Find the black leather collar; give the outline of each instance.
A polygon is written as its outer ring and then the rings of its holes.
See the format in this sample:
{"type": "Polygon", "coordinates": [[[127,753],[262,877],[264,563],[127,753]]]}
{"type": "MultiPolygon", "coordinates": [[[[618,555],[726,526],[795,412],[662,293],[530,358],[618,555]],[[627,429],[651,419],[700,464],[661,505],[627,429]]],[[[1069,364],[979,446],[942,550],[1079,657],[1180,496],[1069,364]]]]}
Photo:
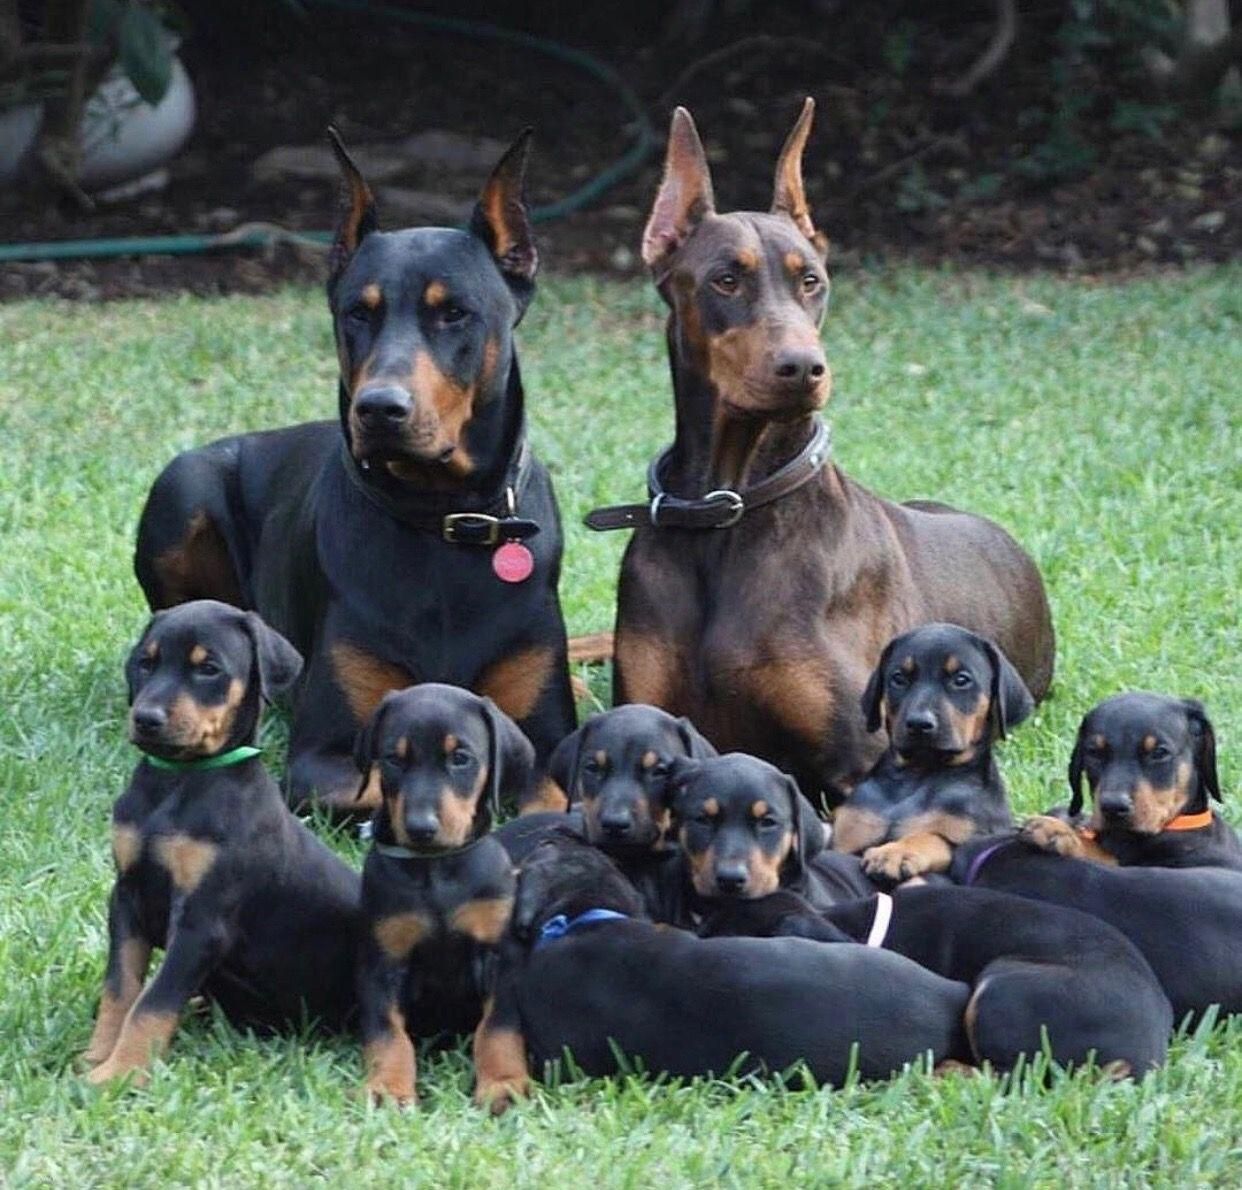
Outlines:
{"type": "Polygon", "coordinates": [[[507,541],[528,539],[541,531],[538,522],[518,515],[522,499],[531,479],[533,458],[523,428],[518,434],[515,448],[498,489],[486,494],[454,496],[408,489],[397,493],[376,482],[354,457],[345,440],[341,442],[342,465],[351,482],[369,501],[397,520],[414,528],[439,534],[447,543],[487,547],[507,541]]]}
{"type": "Polygon", "coordinates": [[[599,532],[643,526],[697,530],[730,528],[749,512],[779,499],[803,486],[818,474],[828,461],[831,451],[831,431],[826,423],[816,418],[815,430],[808,442],[796,456],[767,478],[739,492],[731,489],[721,489],[692,500],[671,495],[663,486],[662,473],[672,450],[669,446],[653,461],[648,471],[649,502],[597,508],[588,513],[583,522],[589,528],[599,532]]]}

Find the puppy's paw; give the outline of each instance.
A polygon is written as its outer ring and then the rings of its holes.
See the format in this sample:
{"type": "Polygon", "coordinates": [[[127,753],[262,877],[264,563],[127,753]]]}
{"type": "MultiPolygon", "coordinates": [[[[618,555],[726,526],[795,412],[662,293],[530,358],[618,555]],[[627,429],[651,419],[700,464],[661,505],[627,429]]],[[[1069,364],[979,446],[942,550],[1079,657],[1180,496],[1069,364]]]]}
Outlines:
{"type": "Polygon", "coordinates": [[[1023,841],[1041,850],[1067,857],[1081,858],[1083,854],[1083,842],[1071,824],[1058,818],[1047,815],[1039,815],[1028,818],[1023,824],[1020,830],[1020,836],[1023,841]]]}
{"type": "Polygon", "coordinates": [[[865,873],[873,879],[890,881],[895,884],[920,875],[929,870],[927,858],[922,849],[899,839],[867,849],[862,855],[862,866],[865,873]]]}
{"type": "Polygon", "coordinates": [[[477,1084],[473,1096],[476,1106],[486,1110],[493,1116],[501,1115],[530,1093],[530,1078],[523,1075],[515,1077],[484,1080],[480,1079],[477,1084]]]}

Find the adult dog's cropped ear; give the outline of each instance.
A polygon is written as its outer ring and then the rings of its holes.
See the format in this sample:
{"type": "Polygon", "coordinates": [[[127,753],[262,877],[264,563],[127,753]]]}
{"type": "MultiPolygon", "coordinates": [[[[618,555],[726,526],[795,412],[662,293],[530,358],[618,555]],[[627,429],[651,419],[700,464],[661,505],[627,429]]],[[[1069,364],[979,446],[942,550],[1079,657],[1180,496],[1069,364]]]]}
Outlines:
{"type": "Polygon", "coordinates": [[[664,279],[669,261],[707,215],[714,213],[713,186],[705,153],[692,117],[687,109],[679,106],[672,115],[663,177],[642,237],[641,253],[644,262],[652,271],[658,284],[664,279]]]}
{"type": "Polygon", "coordinates": [[[499,815],[502,796],[507,796],[520,806],[532,790],[535,776],[536,756],[534,747],[515,722],[488,697],[481,697],[482,711],[488,725],[489,737],[488,806],[493,820],[499,815]]]}
{"type": "Polygon", "coordinates": [[[1068,808],[1068,814],[1072,819],[1082,811],[1084,799],[1082,787],[1084,760],[1086,719],[1079,728],[1068,766],[1068,782],[1072,793],[1068,808]]]}
{"type": "Polygon", "coordinates": [[[1201,784],[1216,801],[1224,801],[1221,793],[1217,768],[1215,735],[1213,726],[1202,703],[1195,699],[1183,699],[1182,703],[1189,721],[1194,744],[1195,762],[1201,784]]]}
{"type": "Polygon", "coordinates": [[[824,850],[827,838],[822,821],[809,801],[803,796],[795,780],[788,775],[784,775],[785,786],[790,800],[791,816],[795,826],[796,836],[791,855],[791,870],[800,875],[810,858],[824,850]]]}
{"type": "Polygon", "coordinates": [[[548,760],[547,774],[564,792],[571,807],[581,798],[580,770],[582,750],[588,727],[598,716],[592,715],[577,729],[565,737],[557,744],[548,760]]]}
{"type": "Polygon", "coordinates": [[[868,732],[874,733],[882,727],[882,710],[884,690],[884,674],[890,660],[894,646],[899,638],[894,638],[885,647],[876,665],[869,678],[861,699],[861,706],[868,732]]]}
{"type": "Polygon", "coordinates": [[[828,238],[816,229],[811,216],[803,182],[802,161],[813,120],[815,106],[813,98],[807,97],[798,118],[783,147],[777,164],[771,213],[787,215],[816,250],[822,260],[827,258],[828,238]]]}
{"type": "Polygon", "coordinates": [[[695,760],[702,760],[714,758],[719,754],[714,746],[702,735],[686,716],[678,717],[677,724],[678,733],[686,750],[686,756],[695,760]]]}
{"type": "Polygon", "coordinates": [[[528,127],[523,129],[495,167],[483,188],[470,220],[470,229],[487,247],[518,302],[520,319],[533,292],[538,257],[525,198],[525,175],[532,129],[528,127]]]}
{"type": "Polygon", "coordinates": [[[260,694],[264,701],[271,703],[275,696],[285,691],[294,683],[301,672],[303,664],[302,656],[286,638],[271,627],[254,611],[246,611],[243,616],[243,624],[252,641],[254,665],[258,675],[260,694]]]}
{"type": "Polygon", "coordinates": [[[342,175],[346,192],[341,214],[329,255],[329,288],[333,285],[364,238],[378,229],[377,211],[373,194],[348,152],[336,128],[329,125],[327,134],[342,175]]]}
{"type": "Polygon", "coordinates": [[[991,640],[975,637],[988,656],[992,667],[989,714],[993,737],[1002,740],[1006,738],[1006,729],[1025,720],[1034,708],[1034,699],[1019,673],[1000,648],[991,640]]]}
{"type": "Polygon", "coordinates": [[[131,706],[137,693],[140,663],[145,652],[150,634],[161,618],[167,614],[167,610],[155,611],[148,620],[138,640],[128,654],[124,668],[127,690],[127,701],[131,706]]]}

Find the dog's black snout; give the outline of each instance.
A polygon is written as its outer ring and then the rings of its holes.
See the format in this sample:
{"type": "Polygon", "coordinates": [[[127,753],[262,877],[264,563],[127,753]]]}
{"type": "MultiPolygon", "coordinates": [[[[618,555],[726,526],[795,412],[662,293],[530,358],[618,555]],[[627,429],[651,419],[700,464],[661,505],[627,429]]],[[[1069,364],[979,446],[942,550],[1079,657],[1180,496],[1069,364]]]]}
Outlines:
{"type": "Polygon", "coordinates": [[[775,375],[781,382],[789,384],[807,384],[817,381],[823,377],[826,372],[826,362],[821,351],[809,348],[788,348],[778,353],[775,362],[775,375]]]}
{"type": "Polygon", "coordinates": [[[438,819],[432,814],[413,817],[407,816],[405,823],[406,832],[413,841],[419,843],[427,843],[434,839],[439,829],[438,819]]]}
{"type": "Polygon", "coordinates": [[[1107,817],[1121,817],[1127,815],[1131,809],[1131,801],[1128,795],[1124,793],[1102,793],[1098,802],[1100,812],[1107,817]]]}
{"type": "Polygon", "coordinates": [[[409,393],[397,386],[387,385],[364,389],[355,400],[355,406],[358,417],[368,424],[401,423],[412,411],[412,399],[409,393]]]}
{"type": "Polygon", "coordinates": [[[600,825],[605,834],[613,838],[620,838],[632,831],[634,823],[632,814],[627,810],[614,810],[602,812],[600,819],[600,825]]]}
{"type": "Polygon", "coordinates": [[[906,730],[912,735],[931,735],[936,729],[938,724],[935,715],[929,710],[916,710],[909,713],[905,718],[904,722],[906,730]]]}
{"type": "Polygon", "coordinates": [[[745,867],[741,865],[722,865],[717,868],[716,877],[717,886],[723,893],[737,893],[743,888],[747,880],[747,872],[745,867]]]}
{"type": "Polygon", "coordinates": [[[147,706],[143,707],[135,707],[131,713],[131,722],[136,730],[145,734],[150,734],[161,730],[167,723],[167,714],[162,708],[154,706],[147,706]]]}

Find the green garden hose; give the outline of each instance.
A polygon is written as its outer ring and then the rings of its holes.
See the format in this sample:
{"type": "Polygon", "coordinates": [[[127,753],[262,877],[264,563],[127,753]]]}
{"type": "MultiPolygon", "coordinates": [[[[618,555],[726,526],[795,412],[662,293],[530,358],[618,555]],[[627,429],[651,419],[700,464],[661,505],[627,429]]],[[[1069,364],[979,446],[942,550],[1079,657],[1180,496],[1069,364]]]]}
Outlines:
{"type": "MultiPolygon", "coordinates": [[[[615,185],[638,170],[659,142],[640,99],[615,70],[590,54],[550,40],[492,24],[431,15],[362,0],[304,0],[308,6],[369,15],[424,28],[431,32],[504,42],[542,54],[578,68],[613,90],[631,115],[635,126],[634,142],[625,153],[587,183],[560,200],[532,209],[531,216],[536,223],[557,220],[589,206],[615,185]]],[[[329,243],[333,233],[324,231],[292,232],[261,225],[213,235],[194,234],[0,244],[0,263],[164,254],[174,255],[195,254],[237,247],[263,247],[280,240],[329,243]]]]}

